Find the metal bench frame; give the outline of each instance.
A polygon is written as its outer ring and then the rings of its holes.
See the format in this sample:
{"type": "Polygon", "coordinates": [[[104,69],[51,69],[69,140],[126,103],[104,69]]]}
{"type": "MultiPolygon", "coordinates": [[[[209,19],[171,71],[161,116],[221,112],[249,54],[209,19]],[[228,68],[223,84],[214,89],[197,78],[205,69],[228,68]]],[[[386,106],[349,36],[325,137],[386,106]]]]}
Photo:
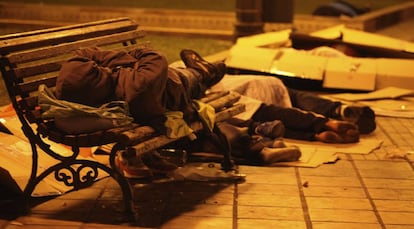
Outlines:
{"type": "MultiPolygon", "coordinates": [[[[72,52],[80,48],[89,47],[98,47],[108,50],[131,50],[146,44],[136,42],[145,36],[144,31],[138,29],[138,25],[132,20],[128,18],[117,18],[106,20],[7,35],[0,37],[0,68],[11,102],[22,125],[22,129],[31,144],[32,156],[32,165],[30,178],[24,190],[25,195],[30,197],[38,183],[48,176],[54,175],[55,179],[76,190],[88,187],[96,181],[101,169],[117,181],[122,190],[126,213],[134,213],[132,188],[129,180],[122,175],[115,166],[115,157],[118,152],[129,147],[135,150],[137,157],[141,154],[164,146],[176,140],[156,133],[151,127],[134,124],[125,127],[85,134],[69,135],[56,128],[53,120],[45,120],[41,118],[41,111],[37,102],[38,86],[42,84],[54,90],[56,79],[62,63],[70,57],[72,52]],[[80,159],[79,156],[81,147],[103,146],[110,145],[109,166],[94,160],[80,159]],[[38,157],[41,150],[58,161],[56,164],[39,173],[38,157]],[[53,150],[44,140],[46,138],[57,143],[63,144],[71,147],[73,153],[68,156],[64,156],[53,150]]],[[[231,106],[239,99],[240,95],[225,92],[203,98],[202,101],[211,104],[216,110],[216,122],[224,120],[245,110],[243,105],[231,106]]],[[[232,169],[232,164],[229,151],[224,156],[224,169],[232,169]]],[[[203,129],[201,122],[195,122],[190,125],[196,132],[203,129]]]]}

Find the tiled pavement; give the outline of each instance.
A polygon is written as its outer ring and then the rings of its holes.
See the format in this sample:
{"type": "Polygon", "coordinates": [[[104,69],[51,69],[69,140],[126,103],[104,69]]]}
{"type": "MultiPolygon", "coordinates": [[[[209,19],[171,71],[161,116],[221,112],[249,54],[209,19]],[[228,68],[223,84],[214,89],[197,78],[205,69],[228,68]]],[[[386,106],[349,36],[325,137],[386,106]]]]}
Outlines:
{"type": "Polygon", "coordinates": [[[66,194],[57,198],[42,202],[31,210],[30,214],[12,219],[0,219],[0,228],[125,228],[129,227],[142,228],[231,228],[235,229],[266,228],[374,228],[401,229],[414,228],[414,119],[382,117],[377,117],[378,128],[372,135],[364,137],[384,140],[381,148],[368,155],[350,155],[342,154],[336,163],[323,165],[317,168],[265,167],[239,166],[240,172],[248,175],[244,183],[206,182],[168,182],[137,185],[135,206],[140,214],[135,222],[127,221],[122,211],[121,193],[114,181],[108,178],[98,182],[90,188],[66,194]]]}
{"type": "Polygon", "coordinates": [[[0,220],[1,228],[122,228],[126,227],[155,228],[288,228],[414,228],[414,145],[413,141],[414,131],[414,119],[378,117],[378,128],[372,135],[364,137],[380,139],[384,141],[381,148],[368,155],[342,154],[336,163],[323,165],[317,168],[265,167],[239,166],[240,173],[247,174],[246,181],[241,183],[219,182],[165,182],[142,185],[136,185],[136,205],[140,217],[134,222],[128,220],[123,213],[123,208],[120,190],[112,179],[106,178],[87,189],[66,194],[55,199],[45,201],[34,207],[28,215],[9,220],[0,220]]]}

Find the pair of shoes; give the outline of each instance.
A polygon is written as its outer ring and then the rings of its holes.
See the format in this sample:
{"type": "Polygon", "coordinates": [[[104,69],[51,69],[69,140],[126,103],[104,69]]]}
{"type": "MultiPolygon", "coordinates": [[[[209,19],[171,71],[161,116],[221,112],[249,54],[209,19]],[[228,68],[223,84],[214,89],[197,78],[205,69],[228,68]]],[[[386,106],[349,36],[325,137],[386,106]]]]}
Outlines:
{"type": "Polygon", "coordinates": [[[156,151],[152,151],[142,155],[141,158],[144,164],[151,169],[152,172],[159,173],[167,173],[175,170],[179,167],[178,166],[168,161],[163,157],[156,151]]]}
{"type": "Polygon", "coordinates": [[[127,178],[138,179],[143,178],[152,177],[153,175],[151,171],[143,162],[140,157],[131,156],[130,158],[125,152],[120,152],[122,153],[118,153],[115,157],[115,165],[118,169],[121,174],[127,178]]]}
{"type": "Polygon", "coordinates": [[[172,163],[178,167],[182,167],[186,164],[187,160],[187,151],[183,149],[170,149],[166,148],[164,149],[158,149],[157,151],[161,157],[162,157],[167,161],[171,163],[172,163]]]}
{"type": "Polygon", "coordinates": [[[193,68],[201,74],[202,78],[202,83],[208,88],[214,85],[220,81],[224,76],[226,72],[226,65],[222,62],[210,63],[203,59],[199,54],[192,50],[185,49],[180,52],[180,56],[182,60],[187,68],[193,68]]]}
{"type": "Polygon", "coordinates": [[[283,136],[285,132],[285,128],[283,124],[280,120],[273,120],[275,121],[264,122],[255,127],[254,132],[256,134],[266,137],[268,137],[273,139],[283,137],[283,136]]]}
{"type": "Polygon", "coordinates": [[[376,128],[375,116],[375,112],[369,107],[368,106],[348,105],[349,106],[344,106],[341,110],[341,117],[343,120],[355,123],[358,127],[361,134],[368,134],[375,130],[376,128]]]}
{"type": "Polygon", "coordinates": [[[327,143],[334,143],[332,144],[338,143],[342,144],[351,143],[355,143],[359,141],[359,131],[356,129],[350,129],[345,132],[341,133],[340,133],[330,130],[324,131],[315,135],[315,139],[322,142],[327,143]]]}

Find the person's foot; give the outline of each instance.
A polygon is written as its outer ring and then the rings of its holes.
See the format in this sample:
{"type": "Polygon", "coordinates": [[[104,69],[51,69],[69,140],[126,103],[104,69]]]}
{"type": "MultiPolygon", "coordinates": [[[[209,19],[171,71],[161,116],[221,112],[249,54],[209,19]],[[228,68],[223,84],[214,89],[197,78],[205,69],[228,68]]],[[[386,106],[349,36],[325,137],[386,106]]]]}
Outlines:
{"type": "Polygon", "coordinates": [[[361,134],[368,134],[375,130],[376,128],[375,116],[375,112],[369,107],[368,106],[348,105],[349,106],[344,106],[341,110],[341,117],[343,120],[355,123],[358,127],[361,134]]]}
{"type": "Polygon", "coordinates": [[[199,72],[202,76],[203,82],[208,88],[214,85],[220,81],[223,77],[226,72],[226,66],[223,61],[212,63],[208,62],[202,58],[199,54],[192,50],[185,49],[180,52],[180,56],[182,60],[187,68],[192,68],[199,72]]]}
{"type": "Polygon", "coordinates": [[[339,120],[330,119],[325,123],[324,128],[326,130],[330,130],[340,134],[345,133],[349,130],[358,130],[358,126],[352,122],[339,120]]]}
{"type": "Polygon", "coordinates": [[[341,133],[340,133],[330,130],[324,131],[315,135],[315,139],[322,142],[327,143],[338,144],[355,143],[359,141],[359,131],[355,129],[350,129],[345,132],[341,133]]]}
{"type": "Polygon", "coordinates": [[[260,141],[262,141],[264,146],[266,147],[273,148],[282,148],[287,147],[282,138],[278,138],[274,139],[265,137],[260,141]]]}
{"type": "Polygon", "coordinates": [[[301,156],[301,152],[299,148],[295,146],[288,146],[290,147],[277,148],[273,148],[265,147],[260,153],[264,164],[270,164],[280,162],[290,162],[299,160],[301,156]]]}
{"type": "Polygon", "coordinates": [[[268,137],[273,139],[283,137],[285,130],[285,128],[282,122],[278,120],[274,120],[274,121],[265,122],[261,123],[254,129],[254,133],[260,135],[264,137],[268,137]]]}

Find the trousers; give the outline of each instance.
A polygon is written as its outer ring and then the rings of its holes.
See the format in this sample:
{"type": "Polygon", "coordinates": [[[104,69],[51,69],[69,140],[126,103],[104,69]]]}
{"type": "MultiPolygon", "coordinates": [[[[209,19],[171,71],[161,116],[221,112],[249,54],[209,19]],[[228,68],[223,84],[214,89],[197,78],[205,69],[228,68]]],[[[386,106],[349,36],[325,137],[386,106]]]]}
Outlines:
{"type": "Polygon", "coordinates": [[[309,92],[288,88],[289,96],[293,107],[284,107],[273,104],[268,104],[262,103],[257,111],[253,115],[251,119],[247,120],[243,120],[235,118],[230,119],[228,122],[235,126],[244,127],[249,127],[249,134],[254,134],[254,130],[257,125],[264,122],[268,122],[276,120],[280,120],[285,127],[285,132],[284,137],[288,138],[301,140],[314,141],[317,133],[324,131],[324,124],[331,118],[337,118],[340,116],[338,109],[341,105],[341,103],[320,97],[309,92]]]}

